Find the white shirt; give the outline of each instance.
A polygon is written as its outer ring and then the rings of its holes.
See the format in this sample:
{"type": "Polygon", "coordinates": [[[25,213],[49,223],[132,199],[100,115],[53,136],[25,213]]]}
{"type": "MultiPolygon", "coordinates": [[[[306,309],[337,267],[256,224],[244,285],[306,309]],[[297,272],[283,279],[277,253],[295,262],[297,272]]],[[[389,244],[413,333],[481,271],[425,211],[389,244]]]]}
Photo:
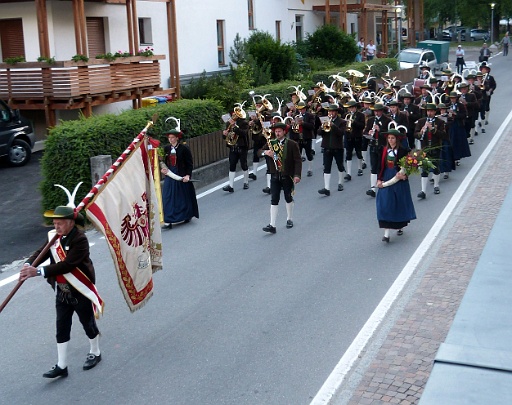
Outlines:
{"type": "Polygon", "coordinates": [[[373,45],[368,44],[366,47],[367,54],[370,55],[375,55],[376,49],[377,49],[375,44],[373,45]]]}

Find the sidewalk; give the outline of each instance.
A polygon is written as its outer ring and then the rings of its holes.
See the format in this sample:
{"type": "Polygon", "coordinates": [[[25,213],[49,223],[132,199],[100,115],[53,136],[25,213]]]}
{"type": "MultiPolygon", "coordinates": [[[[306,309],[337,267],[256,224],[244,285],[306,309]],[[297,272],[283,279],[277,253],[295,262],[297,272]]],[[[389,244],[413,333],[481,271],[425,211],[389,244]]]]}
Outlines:
{"type": "Polygon", "coordinates": [[[440,346],[445,340],[459,306],[511,184],[510,174],[512,170],[510,158],[512,154],[512,128],[505,131],[484,164],[443,231],[439,236],[423,266],[416,271],[416,280],[411,280],[412,288],[398,300],[391,316],[394,321],[388,329],[379,331],[375,344],[368,347],[350,377],[343,384],[337,396],[331,403],[338,405],[345,404],[353,405],[360,404],[418,404],[432,369],[433,363],[440,346]]]}

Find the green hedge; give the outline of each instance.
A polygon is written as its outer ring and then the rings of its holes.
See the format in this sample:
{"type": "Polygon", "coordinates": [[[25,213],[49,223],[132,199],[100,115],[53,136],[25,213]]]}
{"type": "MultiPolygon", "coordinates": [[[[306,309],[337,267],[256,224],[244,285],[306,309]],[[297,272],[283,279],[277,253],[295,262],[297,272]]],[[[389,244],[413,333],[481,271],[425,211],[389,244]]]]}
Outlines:
{"type": "Polygon", "coordinates": [[[77,194],[76,205],[80,202],[80,196],[84,196],[91,188],[90,157],[101,155],[111,155],[114,161],[121,154],[152,117],[156,112],[159,116],[154,125],[147,133],[153,137],[162,141],[166,141],[164,131],[176,126],[172,120],[165,124],[165,118],[172,116],[181,119],[181,128],[184,133],[185,139],[216,131],[223,128],[221,117],[225,112],[218,101],[212,100],[180,100],[173,102],[135,110],[128,110],[118,115],[107,114],[70,121],[63,121],[56,127],[51,130],[45,144],[45,148],[42,163],[43,180],[40,186],[42,194],[42,202],[43,210],[52,209],[59,205],[67,204],[67,198],[64,192],[53,185],[60,184],[72,191],[78,182],[84,182],[77,194]]]}

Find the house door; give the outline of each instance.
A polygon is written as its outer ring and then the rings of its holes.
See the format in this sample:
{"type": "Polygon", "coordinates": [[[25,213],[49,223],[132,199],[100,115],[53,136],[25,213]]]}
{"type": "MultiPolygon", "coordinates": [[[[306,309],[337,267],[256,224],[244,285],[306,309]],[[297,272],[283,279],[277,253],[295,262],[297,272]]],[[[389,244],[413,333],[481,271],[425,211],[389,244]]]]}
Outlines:
{"type": "Polygon", "coordinates": [[[86,17],[87,36],[88,50],[88,55],[91,59],[98,55],[106,53],[105,41],[104,28],[104,19],[101,17],[86,17]]]}
{"type": "Polygon", "coordinates": [[[3,59],[22,56],[25,57],[25,53],[23,31],[22,19],[0,19],[0,40],[1,54],[3,59]]]}

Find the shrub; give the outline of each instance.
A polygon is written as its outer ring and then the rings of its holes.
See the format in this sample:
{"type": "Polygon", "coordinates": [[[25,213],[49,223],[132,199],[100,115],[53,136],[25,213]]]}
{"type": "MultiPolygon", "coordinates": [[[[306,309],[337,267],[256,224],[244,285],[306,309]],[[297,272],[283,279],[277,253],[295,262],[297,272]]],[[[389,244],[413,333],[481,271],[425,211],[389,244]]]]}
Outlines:
{"type": "Polygon", "coordinates": [[[354,38],[332,25],[325,25],[318,28],[313,34],[307,35],[305,43],[300,45],[300,49],[307,54],[303,56],[314,58],[320,58],[331,61],[339,65],[345,64],[355,60],[355,57],[358,52],[354,38]]]}
{"type": "Polygon", "coordinates": [[[295,49],[290,44],[282,44],[274,39],[269,33],[265,32],[255,31],[249,38],[246,43],[247,47],[247,53],[253,57],[258,65],[263,66],[266,62],[270,68],[272,81],[276,82],[291,79],[298,69],[295,53],[295,49]]]}
{"type": "Polygon", "coordinates": [[[175,102],[134,110],[128,110],[118,115],[108,114],[70,121],[64,121],[58,126],[52,129],[46,141],[42,164],[43,181],[40,186],[43,198],[42,204],[44,209],[52,209],[56,206],[67,203],[65,194],[57,192],[53,184],[61,184],[72,190],[78,182],[83,181],[80,191],[81,196],[92,188],[89,157],[100,155],[111,155],[114,160],[122,153],[133,139],[145,126],[156,112],[160,116],[153,127],[149,129],[148,134],[160,140],[165,142],[164,130],[174,127],[174,123],[165,123],[165,119],[171,116],[181,119],[181,126],[186,138],[197,136],[219,130],[224,127],[220,116],[226,112],[216,100],[180,100],[175,102]]]}

